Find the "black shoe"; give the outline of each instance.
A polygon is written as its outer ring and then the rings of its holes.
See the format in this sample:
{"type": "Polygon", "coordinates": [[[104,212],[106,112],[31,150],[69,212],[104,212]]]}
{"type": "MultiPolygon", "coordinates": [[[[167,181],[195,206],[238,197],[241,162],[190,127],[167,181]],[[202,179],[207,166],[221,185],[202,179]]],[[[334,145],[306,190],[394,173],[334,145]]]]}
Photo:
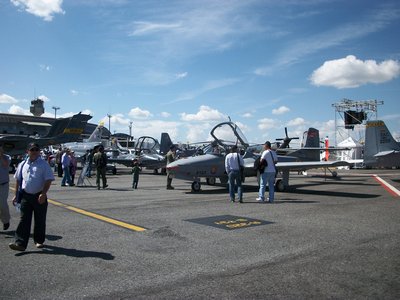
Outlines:
{"type": "Polygon", "coordinates": [[[98,186],[97,189],[100,190],[100,186],[98,186]]]}
{"type": "Polygon", "coordinates": [[[9,228],[10,224],[9,221],[8,223],[4,223],[3,226],[3,230],[7,230],[9,228]]]}
{"type": "Polygon", "coordinates": [[[25,248],[22,246],[18,244],[14,243],[10,243],[9,246],[12,250],[21,251],[25,251],[25,248]]]}
{"type": "Polygon", "coordinates": [[[103,185],[103,189],[107,188],[108,187],[107,183],[104,187],[103,185]]]}
{"type": "Polygon", "coordinates": [[[239,200],[239,203],[243,203],[243,200],[239,200]]]}

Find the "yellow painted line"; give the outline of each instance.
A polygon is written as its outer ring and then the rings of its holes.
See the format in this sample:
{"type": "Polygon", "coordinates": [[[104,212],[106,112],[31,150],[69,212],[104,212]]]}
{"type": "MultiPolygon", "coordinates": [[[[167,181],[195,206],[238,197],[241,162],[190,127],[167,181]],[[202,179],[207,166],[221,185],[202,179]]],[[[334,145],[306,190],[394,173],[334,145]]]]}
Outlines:
{"type": "Polygon", "coordinates": [[[84,215],[115,225],[131,230],[141,232],[146,230],[145,228],[131,224],[117,220],[104,216],[94,213],[75,207],[68,205],[49,199],[48,198],[48,202],[52,204],[75,212],[84,215]]]}
{"type": "MultiPolygon", "coordinates": [[[[147,229],[136,225],[135,225],[117,220],[104,216],[87,211],[68,205],[62,203],[51,199],[47,199],[49,203],[75,212],[84,215],[103,221],[109,223],[125,228],[130,230],[137,231],[141,232],[146,230],[147,229]]],[[[15,189],[11,187],[9,188],[14,191],[15,191],[15,189]]]]}

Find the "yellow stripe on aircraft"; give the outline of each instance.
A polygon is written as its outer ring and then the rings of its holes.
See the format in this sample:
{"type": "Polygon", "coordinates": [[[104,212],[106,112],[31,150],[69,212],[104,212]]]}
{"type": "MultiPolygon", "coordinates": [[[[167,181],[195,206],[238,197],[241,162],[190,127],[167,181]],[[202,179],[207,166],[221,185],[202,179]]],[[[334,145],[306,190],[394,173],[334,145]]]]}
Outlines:
{"type": "Polygon", "coordinates": [[[64,129],[63,133],[66,134],[81,134],[83,131],[83,129],[79,128],[68,128],[64,129]]]}

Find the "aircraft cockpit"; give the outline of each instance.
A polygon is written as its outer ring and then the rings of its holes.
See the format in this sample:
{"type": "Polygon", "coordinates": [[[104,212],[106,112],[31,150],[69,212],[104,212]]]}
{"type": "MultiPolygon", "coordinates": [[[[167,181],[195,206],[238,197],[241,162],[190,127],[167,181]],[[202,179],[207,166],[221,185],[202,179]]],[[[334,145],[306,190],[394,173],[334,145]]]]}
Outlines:
{"type": "Polygon", "coordinates": [[[248,141],[240,129],[235,123],[231,122],[224,122],[217,125],[212,129],[210,135],[215,139],[213,143],[216,143],[218,146],[218,148],[215,146],[218,150],[222,150],[224,155],[230,152],[230,150],[235,144],[241,152],[245,151],[249,145],[248,141]]]}

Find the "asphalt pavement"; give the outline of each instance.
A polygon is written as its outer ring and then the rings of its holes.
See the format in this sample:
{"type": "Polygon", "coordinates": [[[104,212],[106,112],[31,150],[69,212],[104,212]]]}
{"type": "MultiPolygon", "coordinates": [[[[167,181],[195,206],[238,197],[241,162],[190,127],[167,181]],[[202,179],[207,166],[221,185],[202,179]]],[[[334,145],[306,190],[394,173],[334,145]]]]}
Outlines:
{"type": "Polygon", "coordinates": [[[230,203],[226,186],[208,186],[204,183],[200,193],[191,193],[190,182],[173,179],[174,190],[166,190],[166,177],[145,171],[141,174],[137,191],[131,188],[132,175],[121,167],[116,175],[108,175],[108,189],[96,190],[94,178],[88,179],[83,187],[60,187],[60,177],[53,184],[48,195],[50,200],[48,211],[45,249],[35,249],[32,238],[25,252],[18,252],[8,249],[18,222],[18,214],[9,202],[12,217],[10,230],[0,232],[0,299],[7,299],[400,299],[400,197],[381,184],[372,174],[376,174],[395,189],[400,190],[400,170],[343,170],[335,180],[320,170],[310,170],[307,176],[291,175],[291,191],[276,194],[276,203],[262,204],[256,202],[258,188],[254,178],[247,178],[244,187],[244,203],[230,203]]]}

